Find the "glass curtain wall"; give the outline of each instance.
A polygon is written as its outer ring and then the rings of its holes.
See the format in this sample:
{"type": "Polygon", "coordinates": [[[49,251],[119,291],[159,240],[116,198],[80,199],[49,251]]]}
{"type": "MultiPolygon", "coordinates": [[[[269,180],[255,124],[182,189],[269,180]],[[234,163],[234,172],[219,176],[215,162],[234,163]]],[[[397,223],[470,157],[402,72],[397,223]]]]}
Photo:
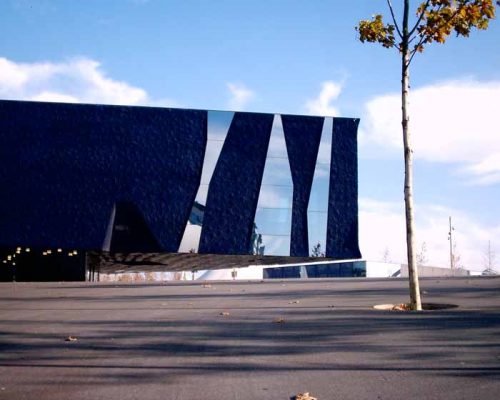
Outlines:
{"type": "MultiPolygon", "coordinates": [[[[261,235],[262,242],[260,246],[264,255],[289,255],[292,211],[293,185],[281,119],[281,115],[275,115],[255,218],[256,232],[261,235]]],[[[196,197],[196,203],[193,209],[193,216],[188,223],[179,250],[181,252],[197,251],[201,229],[201,220],[197,216],[203,212],[209,184],[230,125],[234,112],[208,111],[208,128],[207,145],[200,187],[196,197]]],[[[314,176],[308,211],[309,239],[309,253],[319,243],[322,251],[324,252],[326,234],[331,138],[332,118],[326,118],[324,125],[314,176]]]]}

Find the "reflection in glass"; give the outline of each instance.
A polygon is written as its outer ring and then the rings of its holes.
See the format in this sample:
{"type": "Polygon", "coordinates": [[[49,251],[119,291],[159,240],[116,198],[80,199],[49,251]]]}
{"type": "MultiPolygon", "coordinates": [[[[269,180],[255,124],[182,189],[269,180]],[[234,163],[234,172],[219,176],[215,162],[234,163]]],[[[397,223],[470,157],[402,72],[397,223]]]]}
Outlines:
{"type": "Polygon", "coordinates": [[[270,141],[257,208],[255,223],[260,234],[262,234],[263,244],[265,247],[264,255],[289,255],[290,247],[291,215],[293,192],[293,186],[291,173],[290,169],[281,119],[281,116],[275,115],[270,141]]]}
{"type": "Polygon", "coordinates": [[[256,213],[255,221],[259,231],[262,234],[283,235],[290,236],[291,218],[291,208],[259,208],[256,213]]]}
{"type": "Polygon", "coordinates": [[[293,201],[292,185],[283,185],[261,184],[261,190],[259,196],[259,200],[258,209],[263,208],[284,208],[291,209],[293,201]]]}
{"type": "Polygon", "coordinates": [[[311,254],[314,247],[320,244],[321,252],[325,253],[325,243],[327,224],[327,212],[314,212],[309,211],[308,214],[309,236],[309,253],[311,254]]]}
{"type": "MultiPolygon", "coordinates": [[[[287,158],[279,157],[266,157],[266,163],[262,183],[266,185],[284,186],[291,189],[293,186],[289,162],[287,158]]],[[[270,134],[273,135],[274,131],[270,134]]]]}
{"type": "Polygon", "coordinates": [[[316,165],[315,175],[313,179],[313,183],[311,189],[310,199],[308,208],[308,212],[314,211],[315,212],[327,212],[328,208],[328,199],[329,179],[328,175],[323,175],[324,171],[317,171],[322,166],[316,165]]]}
{"type": "MultiPolygon", "coordinates": [[[[227,135],[231,121],[234,115],[234,112],[208,111],[207,143],[202,173],[201,183],[208,185],[212,176],[218,159],[223,146],[224,141],[227,135]]],[[[205,204],[205,199],[199,199],[197,196],[197,201],[205,204]]]]}
{"type": "Polygon", "coordinates": [[[318,153],[317,164],[325,164],[328,166],[330,165],[331,155],[331,146],[332,136],[333,118],[331,117],[326,117],[324,122],[322,135],[318,153]]]}
{"type": "Polygon", "coordinates": [[[289,255],[290,243],[290,235],[283,236],[277,235],[270,235],[262,234],[262,240],[265,247],[264,255],[289,255]]]}
{"type": "MultiPolygon", "coordinates": [[[[275,115],[274,121],[271,134],[268,151],[267,158],[280,158],[288,160],[288,157],[286,148],[286,144],[281,117],[280,115],[275,115]]],[[[291,181],[291,174],[290,176],[290,183],[291,181]]]]}
{"type": "Polygon", "coordinates": [[[329,177],[330,169],[332,128],[333,118],[325,118],[321,140],[319,148],[318,157],[311,190],[310,200],[308,208],[309,246],[310,255],[314,245],[320,244],[323,252],[325,252],[327,224],[328,197],[329,193],[329,177]]]}
{"type": "MultiPolygon", "coordinates": [[[[280,115],[275,115],[256,213],[254,234],[260,234],[261,241],[260,245],[265,255],[289,255],[290,246],[291,221],[293,198],[293,185],[284,135],[280,115]]],[[[202,217],[210,180],[212,176],[233,116],[234,112],[208,111],[208,139],[202,174],[201,182],[193,209],[193,213],[197,213],[196,220],[191,218],[186,227],[179,251],[182,252],[197,251],[200,237],[202,217]]],[[[332,118],[326,118],[324,125],[308,208],[309,244],[310,253],[314,246],[320,243],[324,251],[326,233],[331,140],[332,118]]]]}
{"type": "MultiPolygon", "coordinates": [[[[205,207],[208,190],[208,186],[212,176],[231,122],[235,112],[212,111],[208,111],[207,140],[207,144],[202,172],[201,183],[197,193],[194,207],[192,213],[195,212],[197,206],[205,207]]],[[[188,220],[181,243],[179,248],[179,252],[197,252],[198,248],[201,231],[201,224],[195,224],[188,220]]]]}

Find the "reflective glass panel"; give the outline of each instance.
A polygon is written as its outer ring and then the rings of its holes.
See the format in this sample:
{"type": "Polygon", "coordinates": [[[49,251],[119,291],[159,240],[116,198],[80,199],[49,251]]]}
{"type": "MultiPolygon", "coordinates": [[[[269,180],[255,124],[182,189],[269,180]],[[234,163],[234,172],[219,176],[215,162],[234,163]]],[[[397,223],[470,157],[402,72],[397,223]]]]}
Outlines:
{"type": "Polygon", "coordinates": [[[290,236],[291,218],[291,208],[259,208],[256,213],[255,222],[257,226],[259,233],[263,234],[282,235],[290,236]]]}
{"type": "Polygon", "coordinates": [[[291,223],[291,213],[293,193],[293,185],[283,130],[280,115],[275,115],[263,177],[257,208],[255,220],[257,232],[262,235],[262,244],[265,246],[264,255],[289,255],[291,223]]]}
{"type": "Polygon", "coordinates": [[[333,118],[325,118],[318,155],[311,191],[308,209],[309,249],[310,255],[315,245],[320,243],[322,253],[325,249],[329,187],[330,162],[331,154],[331,134],[333,118]]]}

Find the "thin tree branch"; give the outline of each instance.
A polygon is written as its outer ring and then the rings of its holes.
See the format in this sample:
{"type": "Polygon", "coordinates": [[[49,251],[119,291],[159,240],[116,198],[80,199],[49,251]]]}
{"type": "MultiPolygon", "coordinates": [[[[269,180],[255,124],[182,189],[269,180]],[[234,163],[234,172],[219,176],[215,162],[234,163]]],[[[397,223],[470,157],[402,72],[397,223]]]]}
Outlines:
{"type": "Polygon", "coordinates": [[[428,7],[430,3],[430,0],[427,0],[425,5],[421,13],[420,14],[418,19],[414,26],[410,31],[409,33],[409,37],[411,37],[418,27],[423,18],[428,7]]]}
{"type": "Polygon", "coordinates": [[[408,43],[410,44],[419,36],[417,35],[413,36],[413,37],[409,39],[408,43]]]}
{"type": "Polygon", "coordinates": [[[427,38],[426,36],[422,36],[417,45],[415,45],[414,49],[410,51],[410,57],[408,61],[408,66],[410,65],[412,60],[414,56],[418,50],[419,46],[423,44],[427,38]]]}
{"type": "Polygon", "coordinates": [[[391,0],[386,0],[391,13],[392,19],[394,23],[396,30],[400,38],[402,39],[403,37],[402,33],[400,29],[396,20],[394,12],[393,7],[391,0]]]}
{"type": "Polygon", "coordinates": [[[410,3],[409,5],[409,0],[404,0],[403,20],[402,25],[402,41],[400,45],[402,57],[402,63],[403,71],[402,69],[403,77],[407,72],[410,64],[406,62],[409,54],[409,37],[408,33],[409,9],[410,3]]]}

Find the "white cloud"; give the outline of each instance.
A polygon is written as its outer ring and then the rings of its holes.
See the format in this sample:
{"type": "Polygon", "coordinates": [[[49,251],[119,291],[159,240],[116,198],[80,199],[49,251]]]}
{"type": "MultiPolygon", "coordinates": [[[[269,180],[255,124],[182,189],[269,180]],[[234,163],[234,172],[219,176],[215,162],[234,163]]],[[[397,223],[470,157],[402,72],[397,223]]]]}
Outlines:
{"type": "Polygon", "coordinates": [[[29,100],[39,101],[46,102],[51,102],[72,103],[78,103],[79,99],[73,96],[55,92],[53,91],[44,91],[34,95],[29,98],[29,100]]]}
{"type": "MultiPolygon", "coordinates": [[[[448,217],[453,215],[454,237],[457,251],[465,268],[479,271],[483,269],[483,260],[484,252],[489,240],[500,236],[500,224],[485,226],[462,212],[437,205],[421,205],[416,208],[417,250],[419,250],[422,242],[426,242],[427,250],[428,265],[445,267],[449,266],[448,217]]],[[[406,262],[406,239],[403,203],[384,202],[365,198],[361,198],[360,203],[360,244],[363,257],[370,260],[377,260],[381,261],[384,250],[388,248],[393,262],[406,262]]],[[[496,245],[492,241],[492,248],[496,245]]],[[[496,267],[500,270],[500,266],[496,267]]]]}
{"type": "Polygon", "coordinates": [[[242,84],[232,83],[227,83],[226,85],[230,93],[230,98],[228,102],[228,107],[233,111],[242,111],[246,106],[255,96],[254,92],[246,87],[246,86],[242,84]]]}
{"type": "Polygon", "coordinates": [[[265,167],[258,202],[258,208],[276,208],[289,207],[291,204],[291,199],[293,186],[286,145],[281,116],[275,115],[272,128],[265,167]]]}
{"type": "Polygon", "coordinates": [[[273,186],[267,185],[261,185],[258,201],[258,208],[282,208],[289,207],[291,203],[292,193],[292,187],[287,188],[279,190],[273,186]]]}
{"type": "Polygon", "coordinates": [[[317,98],[306,101],[305,108],[307,113],[312,115],[325,116],[339,116],[340,114],[339,110],[332,104],[338,98],[340,94],[342,89],[341,85],[332,81],[327,81],[322,83],[320,92],[317,98]]]}
{"type": "MultiPolygon", "coordinates": [[[[415,158],[429,161],[462,164],[460,171],[474,182],[480,184],[488,184],[500,182],[500,144],[498,103],[500,105],[500,81],[482,82],[470,80],[444,82],[415,89],[410,93],[410,127],[413,140],[415,158]]],[[[362,120],[362,134],[360,139],[363,144],[375,143],[400,149],[402,145],[400,101],[400,94],[388,94],[371,99],[366,105],[366,120],[362,120]]]]}
{"type": "MultiPolygon", "coordinates": [[[[485,156],[483,160],[476,163],[468,166],[463,169],[463,171],[469,174],[474,175],[476,183],[481,184],[492,184],[500,182],[500,151],[485,156]]],[[[499,142],[499,151],[500,149],[500,140],[499,142]]],[[[495,149],[490,149],[493,151],[495,149]]]]}
{"type": "Polygon", "coordinates": [[[101,68],[100,62],[86,58],[78,58],[63,62],[16,63],[5,58],[0,58],[0,98],[6,99],[82,103],[116,104],[127,105],[173,105],[173,102],[167,99],[163,100],[154,100],[150,98],[145,90],[131,85],[125,82],[115,80],[107,76],[101,68]]]}

